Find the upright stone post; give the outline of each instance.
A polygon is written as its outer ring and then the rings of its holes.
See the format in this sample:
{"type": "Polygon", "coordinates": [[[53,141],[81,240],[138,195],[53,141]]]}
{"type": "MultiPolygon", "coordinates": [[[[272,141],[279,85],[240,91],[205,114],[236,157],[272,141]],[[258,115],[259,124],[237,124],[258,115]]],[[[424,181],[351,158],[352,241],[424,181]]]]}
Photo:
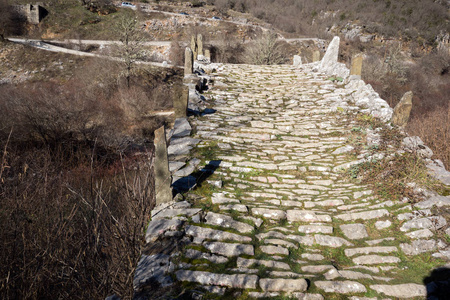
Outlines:
{"type": "Polygon", "coordinates": [[[185,50],[185,62],[184,75],[187,76],[192,74],[193,72],[193,54],[192,50],[188,47],[186,47],[185,50]]]}
{"type": "Polygon", "coordinates": [[[154,166],[155,184],[155,191],[156,205],[159,205],[163,203],[167,203],[172,201],[172,193],[171,184],[172,180],[169,169],[165,129],[164,125],[155,131],[154,146],[155,144],[155,162],[154,166]]]}
{"type": "Polygon", "coordinates": [[[351,75],[355,75],[361,77],[362,73],[363,55],[362,53],[357,53],[359,54],[353,55],[351,62],[350,76],[351,75]]]}
{"type": "Polygon", "coordinates": [[[294,55],[293,60],[293,65],[294,67],[298,66],[302,64],[302,60],[300,55],[294,55]]]}
{"type": "Polygon", "coordinates": [[[321,61],[320,67],[321,69],[338,62],[338,56],[339,50],[340,38],[337,36],[335,36],[329,45],[324,56],[321,61]]]}
{"type": "Polygon", "coordinates": [[[198,34],[197,37],[197,54],[198,56],[202,56],[204,55],[203,50],[203,38],[202,34],[198,34]]]}
{"type": "Polygon", "coordinates": [[[404,94],[400,101],[395,107],[393,113],[392,122],[393,124],[402,128],[406,127],[410,114],[412,107],[412,99],[413,95],[412,91],[409,91],[404,94]]]}
{"type": "Polygon", "coordinates": [[[312,62],[315,62],[320,61],[320,52],[319,50],[315,50],[313,53],[312,62]]]}
{"type": "Polygon", "coordinates": [[[196,35],[192,35],[191,38],[191,49],[193,53],[193,56],[194,62],[197,58],[198,52],[197,43],[197,39],[196,35]]]}
{"type": "Polygon", "coordinates": [[[187,112],[189,97],[189,89],[188,87],[183,85],[181,88],[182,89],[180,95],[175,99],[174,104],[175,117],[176,119],[181,118],[183,118],[187,116],[187,112]]]}
{"type": "Polygon", "coordinates": [[[211,53],[209,49],[205,49],[205,53],[204,56],[207,61],[207,62],[211,62],[211,53]]]}

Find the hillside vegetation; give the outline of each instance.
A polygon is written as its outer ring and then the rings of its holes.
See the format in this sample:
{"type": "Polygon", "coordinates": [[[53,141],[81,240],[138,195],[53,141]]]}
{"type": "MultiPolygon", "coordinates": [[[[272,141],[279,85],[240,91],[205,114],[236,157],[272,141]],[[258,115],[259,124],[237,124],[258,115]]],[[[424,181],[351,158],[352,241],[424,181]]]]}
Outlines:
{"type": "Polygon", "coordinates": [[[226,13],[227,9],[231,9],[249,13],[272,24],[276,27],[286,32],[300,34],[317,34],[322,35],[333,26],[341,26],[353,22],[363,25],[367,32],[379,34],[388,37],[393,37],[433,44],[437,34],[441,31],[448,32],[449,27],[448,18],[448,5],[447,1],[421,0],[320,0],[315,1],[301,0],[211,0],[206,2],[216,5],[222,12],[226,13]]]}

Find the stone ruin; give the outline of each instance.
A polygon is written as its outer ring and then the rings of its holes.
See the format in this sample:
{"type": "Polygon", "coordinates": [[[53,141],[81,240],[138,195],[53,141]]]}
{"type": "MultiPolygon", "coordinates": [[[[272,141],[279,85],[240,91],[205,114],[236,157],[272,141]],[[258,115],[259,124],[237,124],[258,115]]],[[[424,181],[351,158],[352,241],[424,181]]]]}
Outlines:
{"type": "Polygon", "coordinates": [[[39,24],[44,17],[48,14],[48,12],[42,5],[38,3],[39,4],[33,4],[17,5],[16,8],[18,11],[20,13],[25,17],[28,23],[35,25],[39,24]]]}

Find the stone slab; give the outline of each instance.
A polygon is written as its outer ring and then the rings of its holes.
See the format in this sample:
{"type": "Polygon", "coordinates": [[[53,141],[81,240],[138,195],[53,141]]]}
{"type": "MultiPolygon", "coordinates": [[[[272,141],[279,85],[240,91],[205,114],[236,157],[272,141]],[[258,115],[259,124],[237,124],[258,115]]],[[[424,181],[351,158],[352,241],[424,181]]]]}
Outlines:
{"type": "Polygon", "coordinates": [[[257,287],[258,276],[254,275],[240,274],[219,274],[201,271],[180,270],[175,273],[178,280],[181,281],[194,282],[206,285],[227,286],[227,287],[243,289],[256,289],[257,287]]]}

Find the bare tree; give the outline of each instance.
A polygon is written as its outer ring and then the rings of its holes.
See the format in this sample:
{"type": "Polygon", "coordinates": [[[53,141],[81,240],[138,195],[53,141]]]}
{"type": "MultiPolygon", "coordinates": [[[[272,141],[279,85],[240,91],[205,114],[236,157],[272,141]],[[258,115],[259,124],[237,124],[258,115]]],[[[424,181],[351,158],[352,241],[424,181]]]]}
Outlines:
{"type": "Polygon", "coordinates": [[[253,42],[253,44],[247,47],[244,57],[245,62],[250,64],[263,65],[281,64],[286,60],[280,48],[280,44],[277,39],[277,33],[265,33],[258,39],[253,42]]]}
{"type": "Polygon", "coordinates": [[[133,74],[135,70],[136,61],[143,59],[144,55],[142,48],[144,40],[144,36],[137,27],[137,20],[133,17],[123,17],[118,24],[118,28],[117,29],[120,35],[120,40],[122,43],[117,49],[117,53],[121,60],[124,65],[125,69],[120,75],[126,77],[127,87],[130,87],[130,79],[133,74]]]}

